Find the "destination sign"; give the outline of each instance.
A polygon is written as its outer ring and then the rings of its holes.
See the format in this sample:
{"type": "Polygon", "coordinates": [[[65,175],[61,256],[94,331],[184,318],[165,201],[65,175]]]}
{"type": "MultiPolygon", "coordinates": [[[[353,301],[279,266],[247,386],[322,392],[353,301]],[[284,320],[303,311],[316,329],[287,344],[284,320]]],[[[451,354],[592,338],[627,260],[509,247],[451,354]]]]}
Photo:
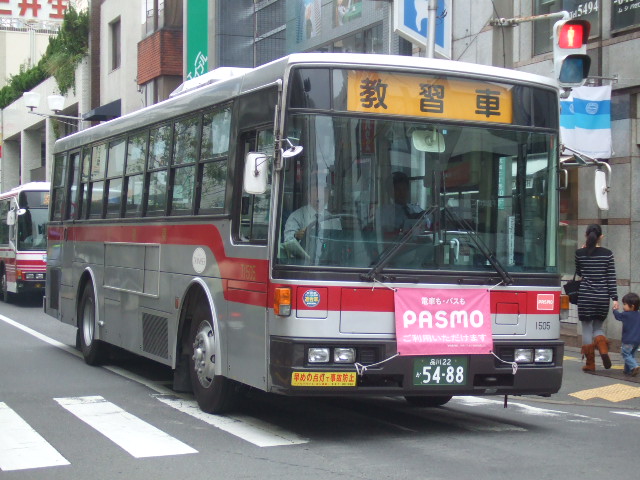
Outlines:
{"type": "Polygon", "coordinates": [[[511,86],[503,84],[440,76],[401,74],[396,72],[351,70],[348,74],[348,110],[391,115],[419,116],[457,120],[466,120],[510,124],[513,120],[512,97],[511,86]]]}

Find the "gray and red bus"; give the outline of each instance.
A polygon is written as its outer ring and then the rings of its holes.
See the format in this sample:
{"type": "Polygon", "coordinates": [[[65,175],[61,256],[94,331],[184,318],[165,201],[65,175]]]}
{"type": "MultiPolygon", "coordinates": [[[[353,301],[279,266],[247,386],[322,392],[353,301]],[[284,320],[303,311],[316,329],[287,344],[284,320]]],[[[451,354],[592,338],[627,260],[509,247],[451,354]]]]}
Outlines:
{"type": "Polygon", "coordinates": [[[176,390],[191,390],[203,411],[226,412],[245,389],[304,396],[394,395],[420,406],[444,405],[453,395],[550,395],[560,390],[564,347],[560,339],[560,281],[557,244],[559,149],[558,88],[551,79],[522,72],[442,60],[380,55],[304,53],[291,55],[253,69],[223,69],[186,82],[167,100],[56,141],[48,231],[46,312],[78,328],[78,343],[88,364],[104,362],[112,345],[172,367],[176,390]]]}

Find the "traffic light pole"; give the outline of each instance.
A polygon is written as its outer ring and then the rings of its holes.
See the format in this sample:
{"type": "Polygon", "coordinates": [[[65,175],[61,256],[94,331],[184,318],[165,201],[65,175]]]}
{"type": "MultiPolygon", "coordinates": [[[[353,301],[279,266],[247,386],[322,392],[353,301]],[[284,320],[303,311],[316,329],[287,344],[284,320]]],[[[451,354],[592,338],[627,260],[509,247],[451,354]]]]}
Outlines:
{"type": "Polygon", "coordinates": [[[490,25],[495,26],[509,27],[513,27],[522,23],[530,22],[539,20],[543,20],[555,18],[561,18],[564,20],[569,20],[571,17],[568,11],[562,11],[553,13],[538,15],[524,17],[506,18],[495,18],[490,21],[490,25]]]}

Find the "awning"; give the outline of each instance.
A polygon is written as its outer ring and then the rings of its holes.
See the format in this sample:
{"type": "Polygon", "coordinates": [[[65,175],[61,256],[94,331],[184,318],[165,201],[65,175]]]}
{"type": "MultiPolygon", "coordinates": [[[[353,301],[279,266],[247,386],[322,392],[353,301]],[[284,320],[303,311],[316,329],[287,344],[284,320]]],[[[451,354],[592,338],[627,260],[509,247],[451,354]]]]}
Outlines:
{"type": "Polygon", "coordinates": [[[83,115],[83,120],[88,121],[103,121],[112,119],[121,116],[121,100],[120,99],[98,107],[90,111],[83,115]]]}

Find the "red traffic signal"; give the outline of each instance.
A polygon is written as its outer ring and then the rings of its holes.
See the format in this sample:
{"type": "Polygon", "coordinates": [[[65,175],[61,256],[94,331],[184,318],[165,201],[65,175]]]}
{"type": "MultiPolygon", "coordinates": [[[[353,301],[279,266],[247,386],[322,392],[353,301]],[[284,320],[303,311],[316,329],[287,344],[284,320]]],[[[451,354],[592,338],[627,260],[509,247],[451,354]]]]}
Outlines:
{"type": "Polygon", "coordinates": [[[560,48],[565,49],[578,49],[587,44],[590,30],[590,24],[588,21],[578,20],[570,20],[561,24],[557,33],[557,43],[560,48]]]}
{"type": "Polygon", "coordinates": [[[582,20],[558,20],[553,27],[553,51],[554,73],[561,87],[574,87],[583,85],[589,73],[591,60],[587,53],[587,46],[590,29],[590,22],[582,20]]]}

